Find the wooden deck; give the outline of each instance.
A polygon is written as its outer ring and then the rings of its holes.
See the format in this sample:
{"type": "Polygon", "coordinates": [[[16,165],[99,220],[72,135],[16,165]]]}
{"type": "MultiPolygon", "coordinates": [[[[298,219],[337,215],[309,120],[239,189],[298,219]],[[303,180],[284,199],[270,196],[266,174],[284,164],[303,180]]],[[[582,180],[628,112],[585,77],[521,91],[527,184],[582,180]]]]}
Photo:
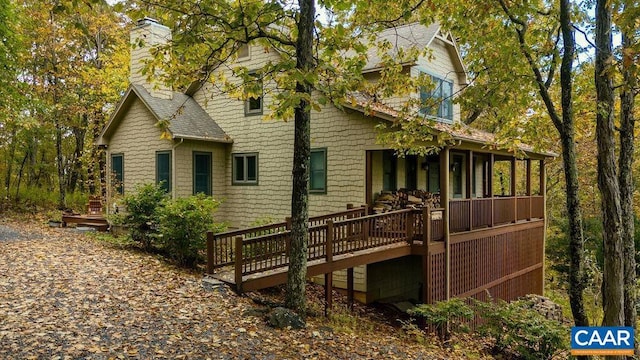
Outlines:
{"type": "MultiPolygon", "coordinates": [[[[469,220],[449,219],[449,225],[460,224],[451,229],[445,228],[446,215],[443,209],[408,209],[367,216],[367,208],[358,208],[310,219],[307,276],[328,275],[335,271],[347,269],[352,276],[352,267],[413,255],[422,255],[425,282],[423,297],[427,303],[443,300],[451,296],[465,296],[482,297],[486,291],[495,291],[500,298],[509,299],[529,293],[542,293],[542,268],[544,219],[533,216],[541,214],[531,205],[539,201],[530,197],[526,202],[515,198],[498,201],[469,201],[468,206],[455,209],[456,216],[469,220]],[[473,210],[476,204],[488,204],[490,213],[504,213],[503,218],[473,210]],[[517,213],[517,203],[526,204],[528,211],[517,213]],[[487,224],[481,224],[480,218],[500,219],[500,223],[491,221],[487,224]]],[[[207,241],[207,274],[234,286],[238,292],[250,291],[286,283],[289,260],[288,255],[290,236],[289,221],[265,226],[216,234],[209,233],[207,241]]]]}
{"type": "Polygon", "coordinates": [[[64,214],[62,217],[62,226],[65,227],[69,224],[75,224],[79,226],[83,226],[92,227],[99,231],[107,231],[109,226],[107,219],[103,215],[99,214],[83,214],[64,214]]]}

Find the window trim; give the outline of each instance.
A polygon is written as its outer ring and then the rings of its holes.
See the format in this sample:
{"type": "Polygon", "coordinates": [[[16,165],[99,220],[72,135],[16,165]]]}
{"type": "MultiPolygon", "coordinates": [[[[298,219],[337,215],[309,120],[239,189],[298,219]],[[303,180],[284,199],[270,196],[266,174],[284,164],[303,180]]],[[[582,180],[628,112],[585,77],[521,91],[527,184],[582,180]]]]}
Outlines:
{"type": "Polygon", "coordinates": [[[212,178],[212,174],[213,168],[212,163],[213,159],[212,152],[198,151],[193,151],[192,154],[192,195],[197,195],[196,190],[196,160],[195,162],[196,155],[209,155],[209,166],[208,187],[209,193],[203,193],[207,196],[213,196],[212,178]]]}
{"type": "Polygon", "coordinates": [[[158,155],[164,155],[164,154],[168,155],[168,177],[166,193],[171,193],[173,189],[172,186],[172,178],[173,174],[172,161],[172,150],[161,150],[155,152],[155,158],[156,180],[156,185],[159,185],[160,181],[159,176],[158,155]]]}
{"type": "Polygon", "coordinates": [[[430,90],[425,89],[425,87],[421,87],[419,91],[419,96],[421,104],[419,111],[419,113],[426,117],[433,118],[448,123],[453,123],[453,103],[454,85],[454,81],[443,77],[440,75],[432,73],[423,69],[419,69],[420,73],[430,76],[432,81],[439,81],[441,85],[444,83],[449,84],[451,92],[450,96],[446,102],[448,108],[449,116],[444,118],[441,114],[441,107],[443,104],[442,100],[439,104],[435,115],[430,114],[429,111],[431,107],[422,106],[423,98],[423,94],[427,94],[429,98],[434,98],[432,94],[435,90],[440,89],[440,94],[439,98],[442,99],[442,92],[443,86],[436,83],[434,88],[430,90]]]}
{"type": "Polygon", "coordinates": [[[310,149],[309,166],[309,194],[317,194],[321,195],[323,194],[327,194],[328,186],[327,179],[328,179],[327,175],[328,171],[328,154],[327,147],[316,148],[310,149]],[[311,186],[312,169],[311,164],[311,154],[314,152],[322,152],[324,155],[324,188],[320,189],[312,189],[311,186]]]}
{"type": "MultiPolygon", "coordinates": [[[[112,153],[111,156],[111,174],[115,174],[113,167],[113,161],[114,157],[119,157],[123,160],[121,160],[122,166],[121,177],[122,177],[120,189],[115,190],[121,195],[124,195],[124,190],[125,172],[124,153],[120,152],[121,153],[112,153]]],[[[113,188],[113,184],[111,184],[112,189],[113,188]]]]}
{"type": "Polygon", "coordinates": [[[237,186],[254,186],[259,185],[259,152],[251,152],[249,153],[232,153],[232,185],[237,186]],[[236,180],[236,157],[240,157],[244,158],[244,165],[243,174],[245,179],[248,177],[248,163],[246,159],[251,156],[255,156],[256,162],[256,167],[255,171],[256,175],[256,180],[245,180],[240,181],[236,180]]]}
{"type": "MultiPolygon", "coordinates": [[[[260,79],[262,94],[260,97],[260,109],[255,109],[253,110],[249,109],[250,103],[250,99],[252,98],[247,98],[244,102],[244,113],[245,117],[252,116],[263,115],[264,107],[264,84],[262,80],[263,79],[260,79]]],[[[253,76],[257,74],[257,70],[252,70],[248,72],[248,74],[253,76]]],[[[256,80],[258,77],[256,75],[256,80]]]]}

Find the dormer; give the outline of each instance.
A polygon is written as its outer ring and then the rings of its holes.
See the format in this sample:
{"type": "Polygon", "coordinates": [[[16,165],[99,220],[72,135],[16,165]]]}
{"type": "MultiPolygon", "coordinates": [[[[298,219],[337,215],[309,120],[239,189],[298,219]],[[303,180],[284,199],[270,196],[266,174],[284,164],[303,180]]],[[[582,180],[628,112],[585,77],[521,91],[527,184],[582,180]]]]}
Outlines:
{"type": "MultiPolygon", "coordinates": [[[[460,107],[453,103],[453,99],[467,83],[466,72],[456,43],[451,34],[442,30],[439,24],[435,23],[427,26],[416,23],[385,29],[378,34],[378,41],[385,40],[391,44],[390,54],[393,55],[401,49],[405,50],[414,47],[418,49],[429,49],[426,53],[420,56],[414,61],[408,61],[401,63],[405,72],[415,78],[422,74],[431,80],[434,88],[425,88],[412,95],[421,100],[424,105],[418,109],[419,114],[446,123],[452,123],[460,120],[460,107]]],[[[378,81],[380,72],[383,68],[382,60],[376,47],[371,47],[368,52],[368,61],[363,70],[365,77],[371,81],[378,81]]],[[[381,99],[385,104],[395,108],[406,101],[406,98],[394,98],[390,99],[381,99]]]]}

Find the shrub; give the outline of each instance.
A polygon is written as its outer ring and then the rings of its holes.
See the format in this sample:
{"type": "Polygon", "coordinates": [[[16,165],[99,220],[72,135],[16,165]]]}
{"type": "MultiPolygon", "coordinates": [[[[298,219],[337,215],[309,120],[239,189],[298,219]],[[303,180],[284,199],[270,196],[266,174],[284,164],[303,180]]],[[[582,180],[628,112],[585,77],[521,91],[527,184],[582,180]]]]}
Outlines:
{"type": "Polygon", "coordinates": [[[125,196],[124,201],[127,212],[124,222],[129,229],[132,239],[138,242],[147,250],[151,249],[152,245],[158,234],[158,209],[163,206],[163,200],[167,197],[164,189],[158,185],[152,184],[146,184],[137,187],[134,194],[125,196]]]}
{"type": "Polygon", "coordinates": [[[213,214],[219,205],[217,201],[203,195],[199,195],[164,202],[164,206],[158,209],[158,216],[161,234],[160,241],[167,254],[180,265],[192,266],[201,261],[201,252],[206,246],[206,231],[223,231],[224,225],[214,223],[213,214]]]}
{"type": "Polygon", "coordinates": [[[414,308],[408,311],[409,315],[423,319],[426,323],[434,326],[441,341],[449,340],[451,332],[459,332],[468,330],[465,323],[473,318],[474,313],[471,307],[465,303],[463,299],[457,298],[453,298],[447,301],[441,301],[434,304],[421,304],[414,308]]]}
{"type": "Polygon", "coordinates": [[[548,319],[532,309],[533,303],[529,300],[519,300],[508,303],[500,301],[495,303],[487,302],[477,302],[476,306],[478,313],[484,321],[477,331],[481,334],[495,339],[493,346],[493,352],[497,354],[512,354],[514,358],[527,359],[552,359],[567,347],[566,341],[569,337],[568,329],[556,321],[548,319]]]}

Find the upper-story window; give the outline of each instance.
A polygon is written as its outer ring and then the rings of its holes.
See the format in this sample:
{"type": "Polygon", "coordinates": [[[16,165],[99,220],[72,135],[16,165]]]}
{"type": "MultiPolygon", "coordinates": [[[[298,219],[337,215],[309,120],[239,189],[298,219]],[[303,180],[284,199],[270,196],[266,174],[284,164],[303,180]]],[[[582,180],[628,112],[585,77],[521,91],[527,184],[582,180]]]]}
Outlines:
{"type": "Polygon", "coordinates": [[[248,44],[243,44],[238,48],[237,55],[238,60],[245,60],[249,58],[250,56],[250,49],[248,44]]]}
{"type": "Polygon", "coordinates": [[[253,72],[250,74],[257,79],[255,81],[258,88],[257,95],[255,96],[248,97],[245,103],[245,116],[254,115],[261,115],[263,112],[263,92],[264,94],[263,84],[257,73],[253,72]]]}
{"type": "Polygon", "coordinates": [[[433,89],[422,88],[420,92],[420,100],[423,105],[420,111],[422,114],[436,117],[451,122],[453,118],[452,98],[453,92],[453,82],[431,75],[431,80],[433,84],[433,89]]]}

